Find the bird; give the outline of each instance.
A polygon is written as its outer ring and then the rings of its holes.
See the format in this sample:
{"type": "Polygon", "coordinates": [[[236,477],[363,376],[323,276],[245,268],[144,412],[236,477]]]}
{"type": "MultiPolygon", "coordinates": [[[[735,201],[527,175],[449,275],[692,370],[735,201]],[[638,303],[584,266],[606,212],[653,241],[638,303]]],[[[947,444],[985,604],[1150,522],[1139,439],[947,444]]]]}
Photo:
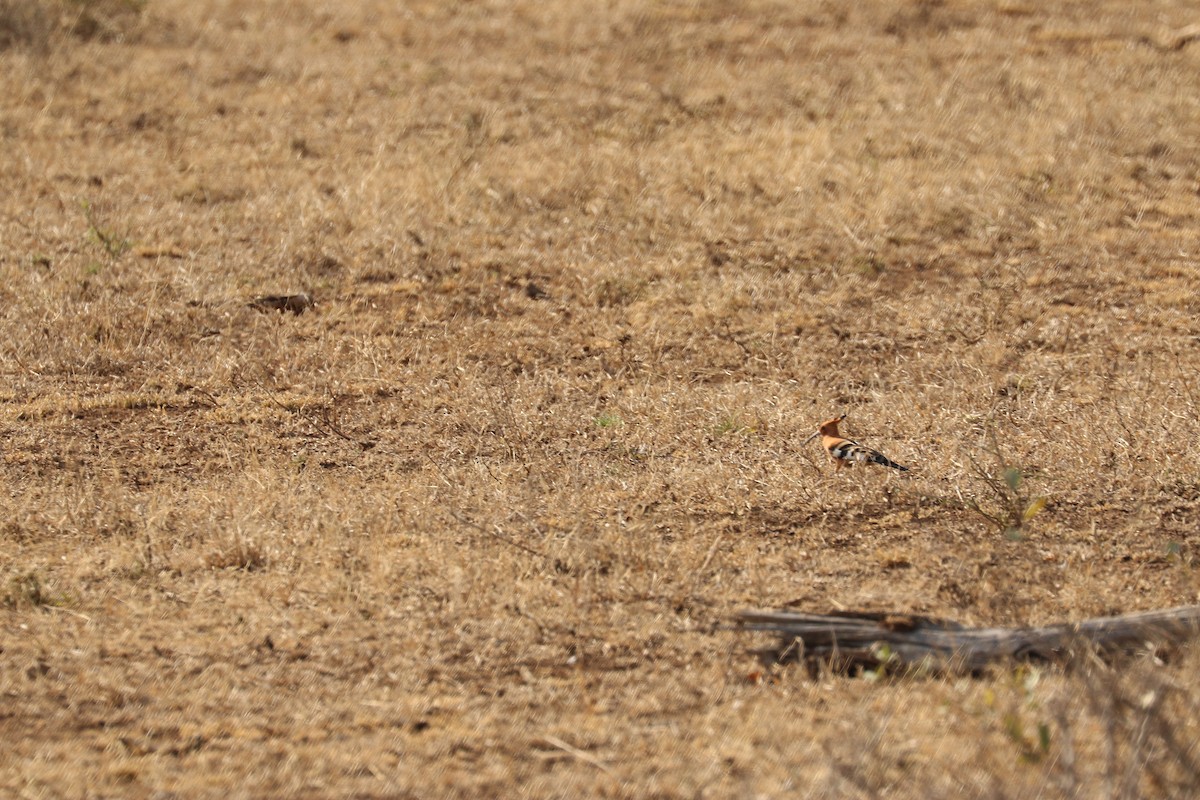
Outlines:
{"type": "Polygon", "coordinates": [[[844,413],[822,423],[817,430],[805,440],[804,444],[819,436],[831,462],[835,467],[835,472],[840,471],[842,467],[856,463],[869,463],[878,464],[902,471],[909,471],[908,467],[895,463],[881,453],[852,440],[840,436],[838,426],[848,415],[844,413]]]}

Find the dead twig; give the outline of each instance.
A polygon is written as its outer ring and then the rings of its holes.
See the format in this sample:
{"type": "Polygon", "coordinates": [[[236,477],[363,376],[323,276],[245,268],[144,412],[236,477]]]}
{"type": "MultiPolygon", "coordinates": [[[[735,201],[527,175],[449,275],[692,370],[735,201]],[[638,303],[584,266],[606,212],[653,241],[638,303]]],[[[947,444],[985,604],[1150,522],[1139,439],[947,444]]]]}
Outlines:
{"type": "Polygon", "coordinates": [[[615,780],[619,780],[611,768],[595,757],[585,751],[575,747],[552,735],[545,735],[540,738],[545,744],[558,749],[581,761],[597,768],[615,780]]]}
{"type": "Polygon", "coordinates": [[[269,400],[282,410],[291,414],[298,414],[320,429],[357,445],[365,451],[374,448],[378,442],[370,440],[359,440],[344,432],[333,420],[331,408],[323,408],[318,414],[302,409],[293,409],[286,406],[276,398],[274,392],[259,381],[258,387],[265,392],[269,400]]]}
{"type": "Polygon", "coordinates": [[[316,302],[308,292],[288,295],[269,295],[259,297],[246,304],[250,307],[261,312],[276,311],[281,312],[289,312],[295,315],[299,315],[310,309],[315,308],[316,302]]]}
{"type": "Polygon", "coordinates": [[[506,544],[517,549],[544,559],[550,559],[547,555],[538,550],[513,539],[506,534],[497,525],[494,531],[487,528],[451,510],[450,515],[459,522],[473,528],[506,544]]]}

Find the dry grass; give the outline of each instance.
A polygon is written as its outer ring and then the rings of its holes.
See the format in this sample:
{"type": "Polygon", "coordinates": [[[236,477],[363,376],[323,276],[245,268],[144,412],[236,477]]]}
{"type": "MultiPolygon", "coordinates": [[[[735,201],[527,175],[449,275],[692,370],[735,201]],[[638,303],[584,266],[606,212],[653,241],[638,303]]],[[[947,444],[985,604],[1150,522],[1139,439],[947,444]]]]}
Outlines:
{"type": "Polygon", "coordinates": [[[987,678],[866,681],[794,670],[758,674],[751,646],[715,626],[744,606],[913,611],[990,624],[1036,623],[1197,602],[1200,505],[1200,216],[1200,44],[1163,45],[1195,18],[1191,3],[680,3],[76,2],[1,3],[0,330],[3,520],[0,530],[0,787],[15,797],[617,796],[622,797],[1189,797],[1200,791],[1198,651],[1111,668],[1082,659],[1073,671],[998,670],[987,678]],[[821,418],[850,407],[849,431],[915,471],[831,473],[803,439],[821,418]],[[320,306],[301,316],[256,313],[245,304],[259,293],[311,291],[320,306]],[[1007,508],[1049,500],[1018,532],[1007,508]]]}

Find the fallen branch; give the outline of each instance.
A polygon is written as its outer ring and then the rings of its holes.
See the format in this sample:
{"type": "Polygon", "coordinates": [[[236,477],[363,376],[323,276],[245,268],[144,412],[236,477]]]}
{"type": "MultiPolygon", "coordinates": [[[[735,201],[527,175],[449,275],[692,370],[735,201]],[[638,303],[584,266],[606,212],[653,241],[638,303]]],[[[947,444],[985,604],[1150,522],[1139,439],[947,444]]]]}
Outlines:
{"type": "Polygon", "coordinates": [[[310,309],[315,308],[316,304],[312,296],[308,292],[290,295],[277,295],[261,296],[251,301],[246,305],[261,312],[276,311],[281,312],[289,312],[295,315],[299,315],[310,309]]]}
{"type": "Polygon", "coordinates": [[[1083,643],[1106,655],[1135,652],[1176,644],[1200,634],[1200,605],[1174,608],[1039,627],[1017,628],[971,628],[951,621],[915,615],[847,612],[827,615],[789,612],[747,611],[735,617],[737,630],[773,632],[780,636],[779,646],[757,652],[771,661],[829,662],[838,670],[887,668],[975,672],[996,661],[1017,660],[1053,662],[1068,659],[1074,646],[1083,643]]]}

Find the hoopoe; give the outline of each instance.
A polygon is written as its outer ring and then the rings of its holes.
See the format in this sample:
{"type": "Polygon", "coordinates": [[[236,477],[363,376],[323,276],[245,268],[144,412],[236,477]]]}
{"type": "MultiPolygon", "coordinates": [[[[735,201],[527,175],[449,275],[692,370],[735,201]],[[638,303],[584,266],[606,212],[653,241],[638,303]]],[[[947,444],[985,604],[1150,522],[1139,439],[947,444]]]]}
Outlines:
{"type": "Polygon", "coordinates": [[[830,419],[822,423],[817,431],[805,440],[804,445],[819,435],[830,460],[835,465],[835,473],[844,466],[856,463],[872,463],[886,466],[903,471],[909,471],[908,467],[897,464],[879,452],[866,447],[855,441],[839,436],[838,424],[845,419],[847,414],[830,419]]]}

